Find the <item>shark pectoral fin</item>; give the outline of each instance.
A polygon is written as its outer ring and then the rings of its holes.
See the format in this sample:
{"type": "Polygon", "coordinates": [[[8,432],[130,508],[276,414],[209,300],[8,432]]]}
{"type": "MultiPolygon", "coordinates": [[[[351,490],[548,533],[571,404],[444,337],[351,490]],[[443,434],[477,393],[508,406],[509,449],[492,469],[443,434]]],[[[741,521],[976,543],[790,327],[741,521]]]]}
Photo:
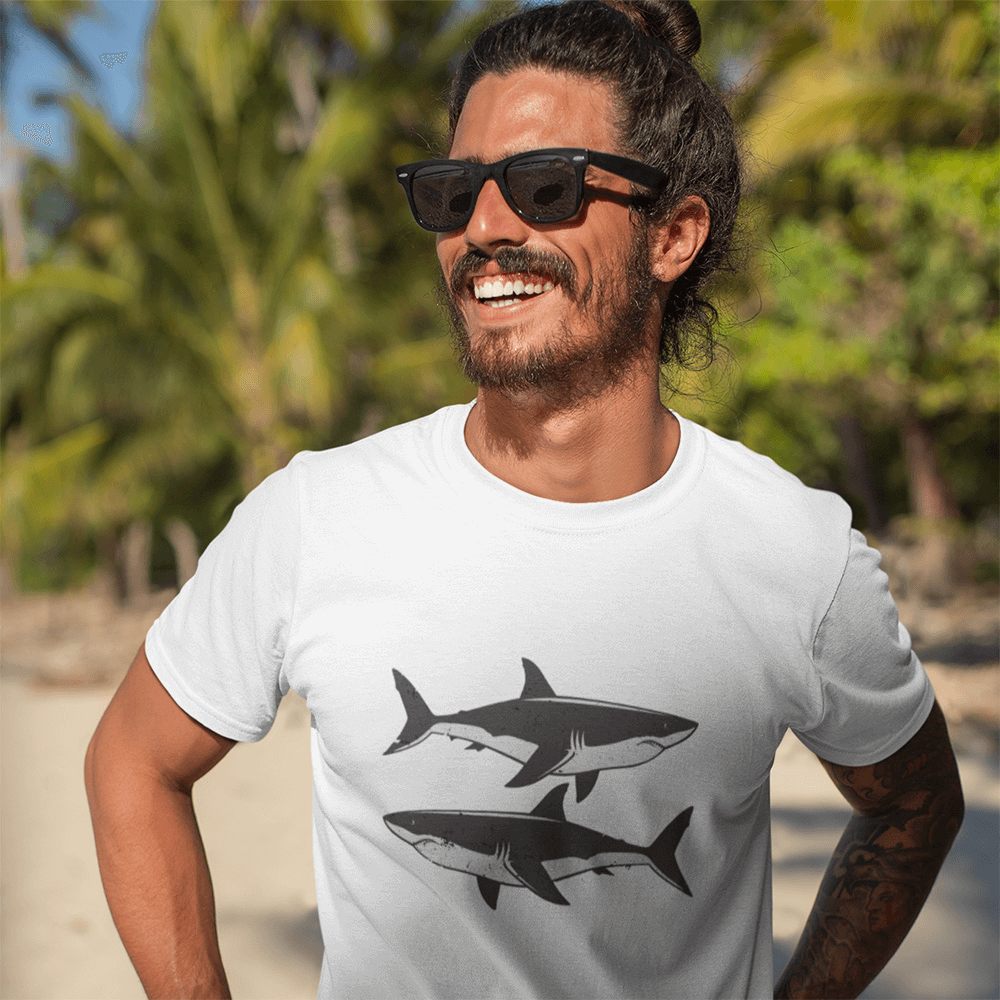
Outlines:
{"type": "Polygon", "coordinates": [[[501,887],[500,883],[483,876],[478,876],[477,881],[481,895],[486,903],[494,910],[496,910],[498,901],[499,893],[501,887]]]}
{"type": "Polygon", "coordinates": [[[612,876],[615,874],[609,868],[605,867],[599,867],[592,870],[596,873],[604,875],[612,876]]]}
{"type": "Polygon", "coordinates": [[[576,782],[577,802],[581,802],[588,796],[595,786],[599,773],[597,770],[576,774],[576,782]]]}
{"type": "Polygon", "coordinates": [[[531,784],[545,777],[554,771],[572,755],[572,751],[554,744],[547,746],[543,744],[532,755],[514,778],[507,782],[505,787],[523,787],[531,784]]]}
{"type": "Polygon", "coordinates": [[[485,745],[473,742],[466,747],[467,750],[483,751],[485,745]]]}
{"type": "Polygon", "coordinates": [[[569,905],[568,901],[561,894],[538,858],[524,857],[506,859],[506,868],[525,886],[542,898],[552,903],[563,905],[569,905]]]}

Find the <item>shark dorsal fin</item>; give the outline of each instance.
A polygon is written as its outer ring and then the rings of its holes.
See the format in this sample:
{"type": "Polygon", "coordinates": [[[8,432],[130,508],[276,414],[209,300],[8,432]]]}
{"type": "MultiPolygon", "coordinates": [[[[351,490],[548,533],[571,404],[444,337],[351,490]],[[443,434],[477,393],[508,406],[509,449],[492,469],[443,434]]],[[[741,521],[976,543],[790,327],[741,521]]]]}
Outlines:
{"type": "Polygon", "coordinates": [[[520,698],[548,698],[557,697],[535,663],[526,658],[522,657],[522,662],[525,673],[525,682],[520,698]]]}
{"type": "Polygon", "coordinates": [[[566,818],[563,808],[563,801],[568,785],[564,783],[551,790],[530,813],[533,816],[565,822],[566,818]]]}

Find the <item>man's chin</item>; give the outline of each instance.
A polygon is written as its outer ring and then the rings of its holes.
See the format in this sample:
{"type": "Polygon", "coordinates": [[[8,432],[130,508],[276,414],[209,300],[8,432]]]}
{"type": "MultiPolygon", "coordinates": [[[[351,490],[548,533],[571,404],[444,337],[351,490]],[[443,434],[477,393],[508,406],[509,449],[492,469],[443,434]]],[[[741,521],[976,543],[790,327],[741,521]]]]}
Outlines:
{"type": "Polygon", "coordinates": [[[538,364],[536,359],[525,359],[512,356],[508,350],[501,358],[490,347],[498,347],[496,343],[489,345],[472,345],[466,337],[465,343],[457,346],[456,356],[460,369],[468,380],[480,388],[507,393],[521,392],[541,388],[545,382],[545,373],[538,364]]]}
{"type": "Polygon", "coordinates": [[[524,394],[538,394],[560,408],[568,407],[577,398],[587,396],[586,386],[593,381],[593,374],[586,374],[598,360],[572,344],[568,330],[550,331],[550,339],[542,338],[546,343],[531,345],[525,339],[539,331],[522,329],[523,337],[518,337],[518,326],[481,330],[471,336],[463,329],[454,339],[456,359],[465,377],[480,389],[496,392],[509,398],[524,394]]]}
{"type": "Polygon", "coordinates": [[[528,324],[512,321],[499,321],[486,326],[476,321],[468,322],[457,306],[449,301],[448,311],[453,352],[460,368],[470,381],[485,388],[500,388],[507,385],[524,385],[533,364],[514,346],[532,334],[528,324]]]}

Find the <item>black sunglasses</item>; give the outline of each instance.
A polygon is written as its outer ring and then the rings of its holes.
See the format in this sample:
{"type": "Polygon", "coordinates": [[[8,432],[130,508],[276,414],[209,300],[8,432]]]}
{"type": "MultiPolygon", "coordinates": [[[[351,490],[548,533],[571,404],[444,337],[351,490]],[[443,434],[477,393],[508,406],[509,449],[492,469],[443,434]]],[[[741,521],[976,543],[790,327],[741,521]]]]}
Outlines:
{"type": "Polygon", "coordinates": [[[657,191],[668,181],[668,174],[631,158],[579,148],[553,148],[520,153],[488,165],[460,160],[442,159],[420,161],[396,167],[396,177],[405,190],[412,213],[419,226],[431,232],[449,232],[466,225],[472,217],[481,188],[487,179],[494,178],[509,208],[532,223],[554,223],[571,218],[579,211],[583,197],[585,170],[590,164],[657,191]]]}

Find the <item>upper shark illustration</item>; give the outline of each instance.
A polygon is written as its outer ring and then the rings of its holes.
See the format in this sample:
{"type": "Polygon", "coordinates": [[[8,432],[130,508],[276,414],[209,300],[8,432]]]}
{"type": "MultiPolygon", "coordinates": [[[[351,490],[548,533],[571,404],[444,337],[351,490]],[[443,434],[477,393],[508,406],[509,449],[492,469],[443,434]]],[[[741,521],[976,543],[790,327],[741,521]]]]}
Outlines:
{"type": "Polygon", "coordinates": [[[435,864],[476,876],[481,894],[491,908],[496,909],[501,885],[524,887],[551,903],[569,905],[554,882],[590,871],[611,876],[610,867],[647,865],[660,877],[690,896],[691,892],[676,861],[675,850],[690,821],[693,806],[680,813],[647,848],[638,846],[566,820],[562,804],[568,785],[563,784],[549,792],[530,814],[502,812],[429,810],[396,812],[382,817],[390,830],[435,864]]]}
{"type": "Polygon", "coordinates": [[[471,749],[480,750],[487,747],[524,765],[505,787],[524,787],[551,775],[576,775],[577,801],[582,801],[594,787],[600,770],[634,767],[654,759],[667,748],[684,741],[698,726],[691,720],[657,711],[608,702],[557,696],[535,664],[524,657],[525,685],[519,698],[436,717],[410,682],[397,669],[392,671],[408,718],[396,741],[384,753],[389,754],[415,746],[434,733],[469,741],[471,749]]]}

